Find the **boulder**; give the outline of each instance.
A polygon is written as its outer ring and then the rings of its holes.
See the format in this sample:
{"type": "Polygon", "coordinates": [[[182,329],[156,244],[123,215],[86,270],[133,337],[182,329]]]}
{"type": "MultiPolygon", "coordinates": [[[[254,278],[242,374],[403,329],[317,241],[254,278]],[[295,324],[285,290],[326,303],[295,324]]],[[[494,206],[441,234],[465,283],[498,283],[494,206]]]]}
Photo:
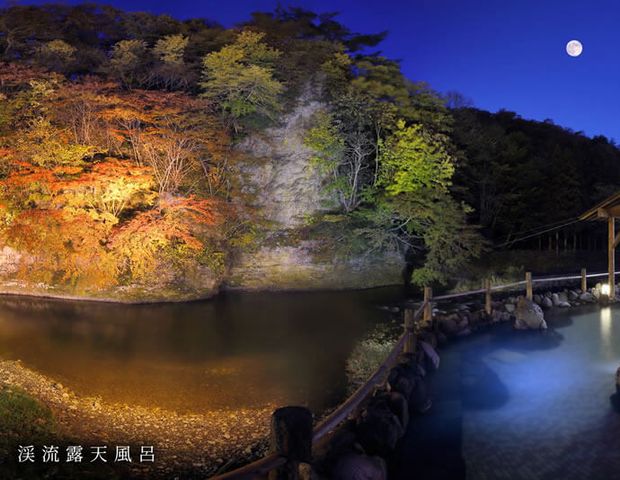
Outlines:
{"type": "Polygon", "coordinates": [[[417,382],[420,377],[420,374],[417,369],[406,363],[401,363],[392,368],[388,376],[388,384],[391,391],[399,392],[408,400],[412,394],[417,382]]]}
{"type": "Polygon", "coordinates": [[[331,478],[338,480],[387,480],[387,468],[385,462],[382,458],[374,456],[369,456],[357,453],[349,453],[339,459],[332,473],[331,478]]]}
{"type": "Polygon", "coordinates": [[[378,401],[371,403],[362,413],[358,419],[356,428],[357,436],[359,442],[367,453],[385,456],[395,449],[397,441],[404,435],[405,430],[398,417],[393,413],[388,404],[383,398],[378,401]]]}
{"type": "Polygon", "coordinates": [[[485,314],[483,310],[479,310],[471,314],[470,323],[475,326],[477,324],[484,320],[483,319],[485,314]]]}
{"type": "Polygon", "coordinates": [[[537,294],[534,294],[533,297],[534,304],[535,303],[539,305],[541,304],[542,299],[541,295],[537,294]]]}
{"type": "Polygon", "coordinates": [[[517,305],[516,314],[515,328],[520,329],[546,329],[547,327],[542,309],[537,305],[531,301],[521,297],[517,305]]]}
{"type": "Polygon", "coordinates": [[[558,305],[557,306],[561,308],[567,308],[571,307],[571,303],[567,301],[560,301],[558,305]]]}
{"type": "Polygon", "coordinates": [[[553,306],[558,307],[561,302],[561,301],[558,294],[557,293],[553,293],[551,297],[552,302],[553,306]]]}
{"type": "Polygon", "coordinates": [[[548,297],[544,296],[541,302],[541,307],[545,308],[546,309],[550,308],[554,305],[553,304],[552,300],[548,297]]]}
{"type": "Polygon", "coordinates": [[[583,302],[590,303],[594,303],[596,300],[593,294],[589,292],[585,292],[580,295],[579,296],[579,300],[583,302]]]}
{"type": "Polygon", "coordinates": [[[438,343],[437,335],[431,331],[425,330],[421,332],[420,332],[418,336],[419,340],[423,341],[429,344],[434,348],[436,348],[438,343]]]}
{"type": "Polygon", "coordinates": [[[578,300],[579,296],[579,295],[576,291],[572,290],[571,290],[569,291],[568,292],[568,300],[572,302],[578,300]]]}
{"type": "Polygon", "coordinates": [[[419,344],[426,357],[432,365],[434,369],[438,369],[440,364],[440,358],[435,350],[432,345],[424,341],[419,341],[419,344]]]}
{"type": "Polygon", "coordinates": [[[510,303],[506,303],[508,304],[505,304],[505,308],[506,312],[510,313],[514,313],[516,309],[516,308],[515,304],[510,303]]]}
{"type": "Polygon", "coordinates": [[[457,333],[459,329],[457,321],[459,317],[455,314],[453,314],[440,320],[439,325],[441,331],[447,335],[453,335],[457,333]]]}
{"type": "Polygon", "coordinates": [[[409,423],[409,406],[407,401],[403,395],[397,392],[391,392],[386,395],[389,395],[388,403],[391,410],[396,416],[399,420],[405,432],[407,428],[409,423]]]}

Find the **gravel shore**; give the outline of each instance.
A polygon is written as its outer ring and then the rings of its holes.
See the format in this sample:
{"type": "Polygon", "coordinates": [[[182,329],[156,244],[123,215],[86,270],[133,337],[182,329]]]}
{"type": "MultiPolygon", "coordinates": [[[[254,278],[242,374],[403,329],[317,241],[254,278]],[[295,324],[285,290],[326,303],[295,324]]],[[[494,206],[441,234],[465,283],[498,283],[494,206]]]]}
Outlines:
{"type": "MultiPolygon", "coordinates": [[[[108,445],[108,451],[113,451],[116,445],[131,445],[139,452],[141,446],[154,446],[156,457],[154,463],[140,463],[135,460],[130,464],[131,476],[137,478],[203,478],[246,462],[263,455],[266,449],[270,418],[275,406],[252,409],[222,409],[200,414],[179,414],[161,409],[121,404],[107,403],[98,398],[80,397],[63,385],[24,366],[18,361],[0,361],[0,384],[20,388],[49,407],[53,414],[62,436],[85,446],[108,445]]],[[[19,440],[28,445],[28,439],[19,440]]]]}

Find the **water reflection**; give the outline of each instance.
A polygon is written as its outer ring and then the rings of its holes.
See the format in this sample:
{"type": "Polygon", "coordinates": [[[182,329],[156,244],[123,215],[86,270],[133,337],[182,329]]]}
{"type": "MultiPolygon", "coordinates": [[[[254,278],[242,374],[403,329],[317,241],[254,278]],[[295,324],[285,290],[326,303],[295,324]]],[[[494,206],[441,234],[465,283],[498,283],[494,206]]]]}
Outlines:
{"type": "Polygon", "coordinates": [[[526,478],[532,480],[562,478],[566,480],[617,478],[620,420],[620,401],[615,394],[615,372],[620,363],[620,329],[613,324],[620,321],[620,306],[601,308],[597,305],[575,309],[545,311],[549,332],[514,332],[509,325],[499,325],[450,345],[442,351],[442,367],[433,378],[433,390],[436,394],[433,410],[409,429],[391,478],[406,479],[415,466],[422,464],[424,468],[415,471],[419,479],[451,479],[526,478]]]}
{"type": "Polygon", "coordinates": [[[342,398],[345,386],[344,363],[354,344],[378,322],[387,321],[387,314],[374,306],[400,297],[400,291],[392,289],[360,292],[267,294],[229,294],[209,302],[132,306],[39,300],[27,298],[0,297],[0,357],[23,360],[25,364],[64,383],[83,395],[100,396],[107,400],[157,406],[183,411],[196,411],[232,407],[239,408],[291,403],[308,404],[318,411],[342,398]]]}
{"type": "Polygon", "coordinates": [[[611,359],[613,356],[613,352],[611,343],[612,341],[612,318],[611,309],[609,306],[601,307],[600,316],[600,328],[602,348],[604,354],[607,359],[611,359]]]}

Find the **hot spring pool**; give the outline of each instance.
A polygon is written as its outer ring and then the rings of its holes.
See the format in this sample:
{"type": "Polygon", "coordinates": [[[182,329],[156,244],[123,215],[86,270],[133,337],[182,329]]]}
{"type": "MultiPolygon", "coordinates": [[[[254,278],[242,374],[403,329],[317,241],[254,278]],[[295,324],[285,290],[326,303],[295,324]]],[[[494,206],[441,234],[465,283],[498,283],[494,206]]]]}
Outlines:
{"type": "Polygon", "coordinates": [[[394,458],[391,478],[410,479],[414,471],[416,479],[548,479],[586,479],[603,480],[620,478],[620,419],[613,402],[615,372],[620,364],[620,306],[602,308],[594,306],[545,312],[550,330],[543,332],[514,332],[510,325],[496,325],[444,346],[441,350],[442,366],[430,379],[434,405],[427,415],[414,419],[394,458]]]}

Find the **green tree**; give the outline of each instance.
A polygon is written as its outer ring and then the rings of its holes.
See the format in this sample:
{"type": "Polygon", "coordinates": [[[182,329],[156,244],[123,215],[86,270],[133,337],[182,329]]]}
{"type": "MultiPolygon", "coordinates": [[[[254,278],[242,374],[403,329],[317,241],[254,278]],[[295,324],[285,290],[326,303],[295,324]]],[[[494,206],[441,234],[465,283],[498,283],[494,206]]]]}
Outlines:
{"type": "Polygon", "coordinates": [[[431,134],[418,124],[406,126],[404,120],[399,120],[395,131],[385,142],[381,150],[381,161],[380,184],[384,187],[387,194],[393,196],[401,194],[416,194],[423,189],[434,189],[445,192],[451,184],[451,179],[454,173],[454,162],[442,137],[431,134]]]}
{"type": "Polygon", "coordinates": [[[38,48],[37,55],[37,61],[48,68],[58,72],[66,72],[70,70],[72,64],[75,60],[75,53],[77,49],[63,40],[57,39],[45,43],[38,48]]]}
{"type": "Polygon", "coordinates": [[[133,87],[141,83],[144,79],[146,75],[146,66],[148,62],[148,53],[146,41],[138,40],[122,40],[114,45],[112,51],[109,66],[109,71],[111,75],[121,82],[124,87],[129,88],[133,87]]]}
{"type": "Polygon", "coordinates": [[[234,43],[226,46],[220,50],[206,55],[203,62],[203,81],[199,83],[203,90],[203,96],[215,101],[226,115],[232,120],[235,130],[239,129],[241,120],[252,115],[272,119],[280,107],[278,97],[283,90],[283,85],[273,77],[273,64],[281,53],[262,42],[264,34],[250,31],[244,31],[239,34],[234,43]]]}
{"type": "Polygon", "coordinates": [[[189,41],[189,38],[180,34],[166,36],[158,40],[154,46],[153,51],[162,62],[166,64],[178,65],[182,65],[184,53],[189,41]]]}
{"type": "Polygon", "coordinates": [[[158,40],[153,48],[153,52],[159,61],[156,64],[152,71],[149,83],[170,90],[188,87],[194,78],[193,72],[185,66],[184,57],[190,38],[181,34],[175,34],[173,35],[168,35],[158,40]]]}
{"type": "Polygon", "coordinates": [[[480,238],[475,230],[467,224],[467,214],[471,212],[470,208],[453,200],[449,190],[455,169],[454,159],[450,154],[450,145],[443,135],[430,133],[418,123],[408,127],[402,119],[396,123],[396,130],[386,139],[381,148],[379,183],[380,190],[377,200],[380,212],[391,212],[390,216],[382,213],[383,228],[396,235],[412,250],[423,254],[424,262],[413,272],[412,281],[420,285],[447,281],[449,274],[464,266],[470,259],[479,255],[481,248],[480,238]]]}

